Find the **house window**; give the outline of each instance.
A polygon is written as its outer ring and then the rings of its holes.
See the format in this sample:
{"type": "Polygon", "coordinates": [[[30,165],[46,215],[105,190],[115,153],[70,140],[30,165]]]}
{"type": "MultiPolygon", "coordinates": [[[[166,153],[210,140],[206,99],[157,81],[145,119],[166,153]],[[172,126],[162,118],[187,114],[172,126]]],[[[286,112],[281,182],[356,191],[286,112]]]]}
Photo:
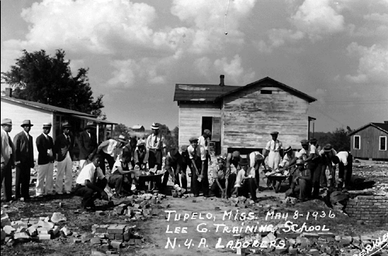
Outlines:
{"type": "Polygon", "coordinates": [[[355,135],[354,137],[353,146],[354,144],[354,149],[361,149],[361,139],[360,135],[355,135]]]}
{"type": "Polygon", "coordinates": [[[272,94],[272,91],[270,90],[261,90],[261,94],[272,94]]]}
{"type": "Polygon", "coordinates": [[[387,149],[387,136],[380,136],[379,139],[379,150],[382,151],[386,151],[387,149]]]}

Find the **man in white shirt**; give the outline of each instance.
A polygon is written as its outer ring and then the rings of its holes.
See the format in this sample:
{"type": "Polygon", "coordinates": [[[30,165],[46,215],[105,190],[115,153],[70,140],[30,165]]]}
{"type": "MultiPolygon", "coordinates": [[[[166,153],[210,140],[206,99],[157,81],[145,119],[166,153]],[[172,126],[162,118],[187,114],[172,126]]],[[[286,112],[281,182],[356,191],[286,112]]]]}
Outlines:
{"type": "Polygon", "coordinates": [[[191,163],[190,165],[191,171],[191,191],[195,197],[199,196],[200,189],[202,191],[204,196],[208,196],[209,192],[209,185],[207,169],[205,169],[206,153],[204,147],[198,145],[198,140],[196,137],[192,137],[189,139],[190,145],[187,149],[191,163]]]}
{"type": "Polygon", "coordinates": [[[351,184],[352,170],[352,166],[353,158],[350,152],[346,151],[341,151],[337,153],[336,157],[333,158],[333,162],[338,165],[339,173],[338,188],[342,189],[344,185],[346,189],[349,189],[351,184]]]}
{"type": "Polygon", "coordinates": [[[149,157],[148,161],[149,165],[149,168],[154,168],[155,166],[157,170],[161,170],[162,164],[163,155],[166,155],[166,146],[164,137],[161,135],[160,130],[159,131],[160,125],[157,123],[153,123],[151,127],[152,131],[152,135],[151,133],[147,138],[146,143],[146,147],[149,152],[149,157]]]}
{"type": "Polygon", "coordinates": [[[92,163],[85,165],[79,174],[76,180],[76,186],[74,192],[75,195],[83,197],[82,202],[82,207],[88,210],[93,210],[95,206],[94,202],[98,197],[104,200],[108,200],[108,196],[104,189],[107,183],[107,180],[99,167],[100,166],[101,158],[98,154],[93,159],[92,163]]]}
{"type": "Polygon", "coordinates": [[[115,161],[120,154],[124,145],[126,145],[127,141],[125,136],[123,135],[119,135],[118,139],[109,139],[104,141],[99,145],[97,149],[97,153],[101,155],[101,168],[104,175],[106,173],[105,168],[105,160],[107,160],[110,169],[111,171],[115,162],[115,161]]]}
{"type": "Polygon", "coordinates": [[[255,173],[249,172],[248,164],[248,160],[245,158],[241,158],[239,164],[238,164],[241,169],[238,172],[236,179],[235,188],[237,188],[237,192],[238,196],[245,196],[247,199],[249,196],[248,194],[249,192],[252,200],[256,200],[257,199],[256,194],[256,187],[257,189],[255,178],[251,175],[255,173]]]}
{"type": "Polygon", "coordinates": [[[254,151],[249,154],[250,168],[250,175],[255,179],[257,188],[259,188],[260,181],[259,177],[259,169],[262,164],[264,167],[264,157],[261,153],[257,151],[254,151]]]}

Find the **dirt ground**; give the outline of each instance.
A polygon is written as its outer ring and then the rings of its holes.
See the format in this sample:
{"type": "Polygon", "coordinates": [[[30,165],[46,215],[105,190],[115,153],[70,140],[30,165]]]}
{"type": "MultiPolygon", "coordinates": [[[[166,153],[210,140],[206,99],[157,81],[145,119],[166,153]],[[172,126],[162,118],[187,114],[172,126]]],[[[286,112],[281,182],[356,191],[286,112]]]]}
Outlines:
{"type": "MultiPolygon", "coordinates": [[[[40,200],[35,199],[29,202],[13,202],[9,204],[2,203],[2,210],[7,213],[12,221],[26,218],[51,216],[53,212],[61,212],[67,217],[67,222],[61,222],[60,226],[66,225],[73,233],[81,235],[91,235],[91,228],[93,224],[106,224],[117,223],[131,225],[135,225],[139,233],[144,239],[140,245],[127,245],[116,252],[123,255],[236,255],[236,251],[229,248],[219,248],[237,237],[232,231],[233,227],[238,228],[249,226],[261,226],[283,224],[288,220],[301,226],[304,221],[309,226],[320,226],[337,235],[347,235],[351,236],[370,235],[379,237],[388,232],[388,219],[386,225],[380,226],[371,226],[359,224],[347,216],[328,207],[321,200],[314,200],[289,206],[285,205],[281,201],[284,197],[284,193],[275,193],[271,190],[265,190],[258,193],[259,202],[246,208],[233,206],[230,200],[225,199],[200,197],[176,198],[168,196],[155,206],[159,211],[158,216],[153,216],[143,220],[130,220],[125,216],[112,216],[112,208],[107,208],[105,202],[97,201],[96,204],[101,212],[84,212],[80,207],[80,197],[65,196],[40,200]],[[276,210],[284,216],[288,214],[287,219],[266,219],[266,214],[272,210],[276,210]],[[308,212],[315,212],[325,213],[325,217],[319,217],[315,220],[311,215],[306,221],[308,212]],[[252,220],[243,220],[244,213],[248,216],[253,216],[252,220]],[[294,216],[297,210],[299,215],[295,220],[294,216]],[[329,218],[329,213],[334,214],[334,218],[329,218]],[[183,219],[189,216],[190,220],[183,219]]],[[[88,242],[75,242],[74,235],[66,237],[61,236],[51,240],[22,242],[17,243],[12,246],[6,245],[1,246],[1,255],[98,255],[92,252],[98,251],[104,252],[108,250],[100,246],[92,245],[88,242]]],[[[371,165],[360,164],[360,166],[355,165],[354,176],[364,177],[366,172],[369,171],[381,177],[373,176],[379,185],[386,177],[388,168],[384,165],[371,165]]],[[[126,199],[114,199],[115,206],[121,203],[126,199]]]]}

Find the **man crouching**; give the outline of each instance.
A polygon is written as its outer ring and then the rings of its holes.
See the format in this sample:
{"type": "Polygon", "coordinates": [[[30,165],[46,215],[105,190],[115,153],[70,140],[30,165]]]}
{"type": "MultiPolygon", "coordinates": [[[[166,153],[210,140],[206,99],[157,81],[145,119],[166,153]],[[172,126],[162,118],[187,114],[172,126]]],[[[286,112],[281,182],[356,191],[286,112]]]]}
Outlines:
{"type": "Polygon", "coordinates": [[[95,206],[94,201],[99,198],[104,200],[108,200],[108,196],[104,189],[106,187],[107,181],[99,166],[100,166],[101,158],[99,155],[95,155],[91,163],[88,164],[83,167],[76,180],[76,186],[74,192],[75,195],[83,197],[82,202],[82,207],[87,210],[94,210],[95,206]]]}

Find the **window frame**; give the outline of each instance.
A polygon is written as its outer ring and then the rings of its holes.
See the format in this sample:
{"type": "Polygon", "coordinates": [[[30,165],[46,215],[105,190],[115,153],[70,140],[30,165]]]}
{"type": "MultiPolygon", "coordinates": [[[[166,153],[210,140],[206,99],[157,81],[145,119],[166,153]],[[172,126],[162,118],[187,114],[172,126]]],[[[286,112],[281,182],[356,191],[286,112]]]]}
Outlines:
{"type": "Polygon", "coordinates": [[[387,151],[387,136],[379,136],[379,151],[387,151]],[[381,143],[381,138],[384,138],[385,140],[385,142],[384,149],[381,149],[382,144],[381,143]]]}
{"type": "Polygon", "coordinates": [[[353,149],[358,150],[362,149],[361,148],[361,136],[359,135],[354,135],[353,140],[353,149]],[[356,146],[356,138],[358,138],[358,149],[356,146]]]}

